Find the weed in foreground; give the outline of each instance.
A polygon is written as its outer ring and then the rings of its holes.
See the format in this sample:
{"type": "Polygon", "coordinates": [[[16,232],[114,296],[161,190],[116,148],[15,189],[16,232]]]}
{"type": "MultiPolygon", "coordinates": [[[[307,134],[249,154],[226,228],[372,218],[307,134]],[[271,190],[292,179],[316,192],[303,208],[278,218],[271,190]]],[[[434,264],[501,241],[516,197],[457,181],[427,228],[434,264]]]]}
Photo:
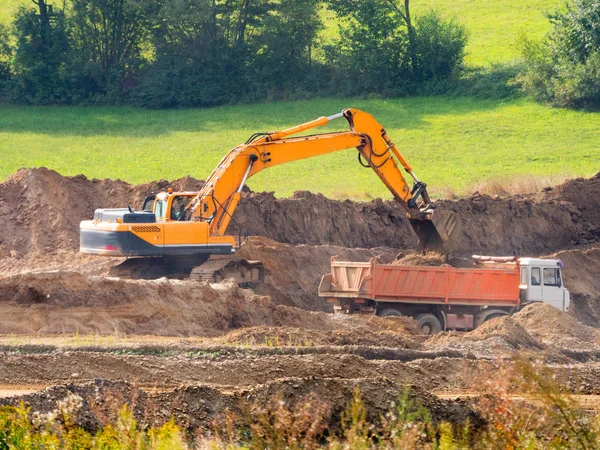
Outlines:
{"type": "Polygon", "coordinates": [[[331,406],[312,393],[295,403],[286,402],[282,393],[276,395],[264,404],[254,403],[242,408],[242,415],[228,411],[214,424],[212,433],[199,432],[196,436],[189,435],[171,420],[158,427],[138,423],[130,406],[121,406],[110,421],[104,421],[99,432],[91,433],[78,425],[75,417],[82,404],[81,397],[71,395],[57,405],[56,410],[46,414],[33,413],[24,405],[0,408],[0,450],[17,449],[126,449],[130,450],[163,449],[233,450],[286,449],[296,450],[427,449],[451,450],[468,449],[591,449],[600,447],[600,422],[597,415],[583,410],[573,397],[565,394],[550,369],[525,359],[518,359],[513,362],[513,372],[509,375],[504,371],[498,371],[503,376],[491,377],[483,393],[473,405],[485,421],[485,425],[477,430],[468,423],[460,425],[434,421],[430,411],[417,401],[409,388],[405,389],[387,412],[378,418],[368,411],[358,388],[337,422],[331,406]],[[512,393],[519,392],[519,398],[512,393]]]}

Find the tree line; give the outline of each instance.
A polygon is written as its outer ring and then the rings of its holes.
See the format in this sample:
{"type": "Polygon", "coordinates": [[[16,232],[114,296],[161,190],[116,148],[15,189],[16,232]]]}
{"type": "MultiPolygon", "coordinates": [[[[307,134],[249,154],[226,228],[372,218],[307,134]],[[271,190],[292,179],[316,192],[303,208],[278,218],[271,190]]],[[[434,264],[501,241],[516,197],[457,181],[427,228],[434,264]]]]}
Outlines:
{"type": "Polygon", "coordinates": [[[448,94],[500,99],[524,93],[556,106],[595,109],[600,107],[600,0],[570,0],[556,12],[548,15],[553,30],[540,42],[523,37],[520,42],[522,60],[488,69],[463,67],[463,59],[468,36],[464,26],[433,11],[414,18],[408,0],[51,0],[32,0],[30,5],[19,8],[10,27],[0,26],[0,98],[23,104],[127,104],[151,108],[203,107],[230,103],[326,96],[376,96],[391,97],[421,94],[448,94]],[[324,32],[324,11],[334,14],[338,25],[335,37],[324,32]]]}
{"type": "Polygon", "coordinates": [[[458,78],[462,70],[467,34],[463,26],[432,11],[413,20],[408,0],[54,0],[31,0],[33,4],[19,8],[10,27],[0,27],[0,89],[9,101],[28,104],[129,104],[152,108],[197,107],[270,99],[300,98],[317,95],[368,95],[397,96],[414,94],[427,87],[458,78]],[[334,13],[339,26],[337,37],[324,38],[323,8],[334,13]]]}

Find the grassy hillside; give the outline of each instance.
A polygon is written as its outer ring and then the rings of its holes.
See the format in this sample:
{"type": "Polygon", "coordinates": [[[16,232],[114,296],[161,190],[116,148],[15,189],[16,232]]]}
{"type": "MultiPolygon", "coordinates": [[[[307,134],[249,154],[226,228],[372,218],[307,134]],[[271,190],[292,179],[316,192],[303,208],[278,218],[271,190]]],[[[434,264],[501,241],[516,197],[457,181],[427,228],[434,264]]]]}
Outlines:
{"type": "Polygon", "coordinates": [[[34,6],[30,0],[0,0],[0,23],[7,25],[11,20],[18,7],[22,5],[30,5],[34,6]]]}
{"type": "MultiPolygon", "coordinates": [[[[46,166],[67,175],[83,173],[90,177],[120,178],[132,182],[143,182],[161,178],[173,179],[188,174],[200,178],[206,177],[226,152],[255,132],[280,129],[352,106],[371,112],[388,130],[391,137],[415,168],[416,173],[431,186],[432,192],[443,193],[447,187],[458,193],[470,190],[473,185],[489,179],[503,180],[532,175],[559,180],[567,176],[588,176],[598,172],[600,165],[600,141],[597,136],[598,114],[552,109],[524,100],[503,103],[438,97],[395,100],[319,100],[257,105],[225,107],[201,110],[147,111],[128,108],[106,108],[0,107],[0,180],[24,166],[46,166]]],[[[355,149],[280,166],[263,172],[249,182],[251,189],[273,191],[282,196],[290,195],[293,191],[307,189],[334,197],[388,197],[386,189],[370,170],[358,166],[355,149]]],[[[337,129],[346,129],[343,119],[335,124],[337,129]]]]}
{"type": "MultiPolygon", "coordinates": [[[[548,22],[542,12],[554,10],[563,0],[529,0],[525,2],[494,0],[412,0],[412,13],[417,16],[421,13],[430,9],[435,9],[441,12],[445,17],[453,17],[466,26],[470,34],[467,62],[474,65],[485,65],[514,59],[518,54],[515,44],[520,31],[526,31],[529,35],[540,37],[550,28],[548,22]]],[[[32,5],[31,0],[0,0],[0,23],[8,23],[12,15],[19,5],[32,5]]],[[[325,12],[327,28],[324,32],[324,40],[336,36],[337,30],[337,25],[333,14],[325,12]]],[[[62,0],[54,1],[57,6],[62,5],[62,0]]]]}
{"type": "Polygon", "coordinates": [[[470,36],[467,52],[467,62],[476,65],[486,65],[511,60],[518,56],[518,50],[516,46],[519,34],[524,31],[531,37],[541,37],[551,28],[543,12],[553,11],[564,2],[560,0],[529,0],[520,2],[500,0],[412,0],[413,11],[417,16],[421,12],[428,9],[435,9],[441,12],[445,17],[453,17],[466,26],[470,36]]]}

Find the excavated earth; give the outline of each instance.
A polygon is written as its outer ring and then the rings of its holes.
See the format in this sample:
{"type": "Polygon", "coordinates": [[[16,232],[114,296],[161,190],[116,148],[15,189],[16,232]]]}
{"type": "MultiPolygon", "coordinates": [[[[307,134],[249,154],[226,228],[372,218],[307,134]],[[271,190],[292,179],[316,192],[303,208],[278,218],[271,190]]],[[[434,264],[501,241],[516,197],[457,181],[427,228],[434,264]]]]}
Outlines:
{"type": "Polygon", "coordinates": [[[438,202],[438,208],[456,211],[464,221],[456,253],[448,262],[454,266],[470,267],[470,254],[547,256],[563,260],[565,283],[572,295],[571,312],[563,313],[544,304],[529,305],[511,317],[496,318],[470,333],[444,332],[429,338],[420,335],[412,319],[332,315],[330,306],[316,295],[321,276],[328,272],[331,257],[362,262],[374,257],[396,264],[440,265],[446,262],[440,255],[415,253],[416,242],[399,204],[378,200],[364,203],[331,200],[317,194],[298,192],[289,199],[276,199],[272,194],[245,192],[230,232],[245,231],[250,236],[239,252],[240,257],[263,261],[268,271],[266,282],[253,290],[240,289],[230,282],[211,284],[175,280],[135,281],[107,277],[108,269],[122,260],[78,255],[78,225],[100,207],[139,206],[146,194],[172,187],[176,190],[198,190],[203,182],[190,178],[134,186],[118,180],[90,180],[82,176],[65,177],[44,168],[19,170],[0,186],[0,405],[26,401],[35,411],[48,412],[70,395],[83,399],[77,420],[91,430],[104,423],[118,404],[131,403],[138,418],[156,424],[172,416],[189,430],[206,429],[228,411],[240,412],[247,405],[263,405],[276,394],[293,405],[312,393],[331,406],[331,423],[336,423],[355,386],[359,386],[372,417],[376,419],[407,386],[412,396],[431,409],[434,419],[477,424],[479,419],[470,403],[455,397],[483,394],[491,378],[508,379],[517,355],[546,363],[564,390],[581,395],[600,396],[600,174],[588,179],[576,179],[535,194],[506,197],[479,196],[438,202]]]}

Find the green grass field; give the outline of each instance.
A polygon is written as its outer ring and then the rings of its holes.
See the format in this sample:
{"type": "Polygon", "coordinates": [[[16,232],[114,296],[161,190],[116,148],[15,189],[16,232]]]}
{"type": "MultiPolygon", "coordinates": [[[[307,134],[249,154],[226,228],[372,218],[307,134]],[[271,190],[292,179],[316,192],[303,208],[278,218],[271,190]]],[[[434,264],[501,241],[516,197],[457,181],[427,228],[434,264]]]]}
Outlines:
{"type": "MultiPolygon", "coordinates": [[[[417,174],[431,186],[432,193],[444,193],[449,188],[458,193],[468,192],[473,185],[489,179],[500,180],[529,175],[560,180],[568,176],[591,176],[600,170],[599,114],[553,109],[523,100],[502,103],[459,98],[436,97],[393,100],[319,100],[240,106],[230,106],[199,110],[149,111],[127,108],[39,107],[0,106],[0,178],[4,179],[21,167],[46,166],[66,175],[83,173],[89,177],[117,178],[136,183],[164,178],[173,179],[189,174],[198,178],[205,178],[228,150],[243,142],[254,132],[281,129],[352,106],[371,112],[387,129],[389,134],[414,167],[417,174]]],[[[262,172],[250,180],[249,185],[254,190],[275,191],[278,196],[288,196],[296,190],[308,190],[339,198],[389,197],[387,190],[371,171],[359,166],[355,149],[284,165],[262,172]]],[[[326,129],[347,129],[346,122],[342,119],[326,129]]]]}

